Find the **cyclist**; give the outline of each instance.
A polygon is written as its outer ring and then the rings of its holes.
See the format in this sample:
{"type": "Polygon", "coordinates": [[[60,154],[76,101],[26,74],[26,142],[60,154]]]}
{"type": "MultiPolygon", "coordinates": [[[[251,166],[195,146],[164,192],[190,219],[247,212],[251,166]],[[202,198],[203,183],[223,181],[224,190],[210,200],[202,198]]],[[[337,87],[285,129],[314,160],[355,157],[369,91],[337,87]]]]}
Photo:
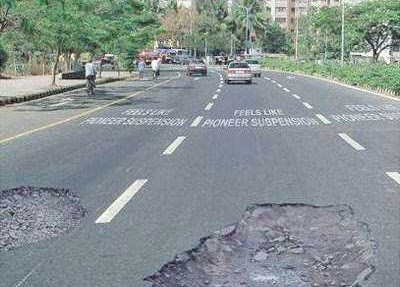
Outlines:
{"type": "Polygon", "coordinates": [[[91,58],[88,63],[85,64],[85,77],[87,81],[87,90],[88,96],[94,96],[94,89],[96,85],[95,81],[96,79],[96,70],[91,58]]]}

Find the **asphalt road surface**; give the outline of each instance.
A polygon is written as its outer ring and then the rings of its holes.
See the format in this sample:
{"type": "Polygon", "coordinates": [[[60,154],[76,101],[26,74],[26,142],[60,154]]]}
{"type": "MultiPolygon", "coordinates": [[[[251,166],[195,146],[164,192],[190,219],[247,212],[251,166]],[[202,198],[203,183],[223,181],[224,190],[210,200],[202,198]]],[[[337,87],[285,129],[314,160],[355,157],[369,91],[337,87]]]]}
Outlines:
{"type": "Polygon", "coordinates": [[[88,214],[78,229],[62,237],[20,247],[12,251],[0,253],[0,286],[26,286],[41,287],[50,286],[99,287],[146,286],[142,279],[156,271],[176,254],[195,246],[200,238],[239,219],[248,204],[255,203],[305,203],[317,205],[347,204],[353,208],[357,218],[367,223],[377,243],[377,270],[365,287],[400,287],[400,101],[314,79],[275,72],[265,72],[250,85],[242,84],[226,85],[220,78],[221,71],[215,70],[206,77],[188,77],[178,71],[165,71],[157,82],[128,80],[97,87],[97,97],[88,98],[82,90],[35,101],[0,108],[0,190],[22,186],[56,187],[70,189],[79,196],[88,214]]]}

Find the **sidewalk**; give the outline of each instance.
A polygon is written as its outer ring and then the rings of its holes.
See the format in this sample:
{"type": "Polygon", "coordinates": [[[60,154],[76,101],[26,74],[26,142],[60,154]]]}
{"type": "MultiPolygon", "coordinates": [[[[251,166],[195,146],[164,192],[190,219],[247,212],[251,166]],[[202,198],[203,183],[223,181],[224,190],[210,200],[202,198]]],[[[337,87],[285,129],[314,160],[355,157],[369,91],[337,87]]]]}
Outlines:
{"type": "MultiPolygon", "coordinates": [[[[3,105],[17,102],[21,102],[40,98],[67,91],[84,87],[87,81],[83,80],[64,80],[56,79],[56,87],[50,87],[51,76],[47,75],[45,76],[35,76],[17,77],[9,79],[0,79],[0,106],[3,105]]],[[[129,76],[129,72],[121,72],[120,77],[118,77],[118,72],[102,72],[102,78],[96,81],[100,84],[123,79],[129,76]]]]}

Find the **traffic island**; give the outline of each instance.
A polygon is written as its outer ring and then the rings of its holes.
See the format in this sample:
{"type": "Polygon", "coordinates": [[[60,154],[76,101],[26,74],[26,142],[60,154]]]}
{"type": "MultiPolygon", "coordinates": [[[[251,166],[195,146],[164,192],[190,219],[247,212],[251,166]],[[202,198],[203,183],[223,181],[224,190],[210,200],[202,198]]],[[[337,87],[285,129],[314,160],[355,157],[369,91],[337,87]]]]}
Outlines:
{"type": "Polygon", "coordinates": [[[73,194],[70,190],[50,188],[21,187],[13,189],[0,191],[0,251],[5,250],[9,250],[23,245],[40,241],[60,236],[77,227],[86,213],[85,209],[81,206],[79,198],[73,194]]]}
{"type": "Polygon", "coordinates": [[[199,286],[222,287],[244,286],[259,287],[273,286],[286,287],[315,287],[320,286],[355,287],[367,280],[375,271],[374,265],[376,244],[372,238],[367,224],[357,221],[351,208],[344,205],[321,207],[302,204],[266,204],[249,206],[242,219],[237,223],[216,232],[208,237],[201,239],[198,247],[176,256],[174,260],[164,265],[161,270],[145,279],[154,287],[181,286],[190,287],[199,286]]]}

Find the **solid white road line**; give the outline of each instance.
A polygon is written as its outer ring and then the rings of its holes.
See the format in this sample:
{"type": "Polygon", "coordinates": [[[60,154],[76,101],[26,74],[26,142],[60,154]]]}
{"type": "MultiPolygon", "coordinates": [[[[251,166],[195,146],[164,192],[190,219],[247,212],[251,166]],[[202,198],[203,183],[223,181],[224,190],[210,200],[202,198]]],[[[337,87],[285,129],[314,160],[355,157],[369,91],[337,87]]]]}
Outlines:
{"type": "Polygon", "coordinates": [[[331,124],[331,123],[327,118],[320,114],[316,114],[316,117],[320,119],[324,124],[331,124]]]}
{"type": "Polygon", "coordinates": [[[112,220],[122,209],[130,200],[140,189],[147,181],[147,179],[140,179],[142,180],[137,180],[122,193],[107,209],[94,223],[99,224],[110,223],[112,220]]]}
{"type": "Polygon", "coordinates": [[[286,88],[283,88],[284,91],[289,92],[290,92],[290,90],[286,88]]]}
{"type": "Polygon", "coordinates": [[[314,109],[313,108],[309,103],[305,102],[303,102],[303,104],[306,108],[310,109],[314,109]]]}
{"type": "Polygon", "coordinates": [[[183,136],[180,136],[176,138],[175,141],[170,144],[163,153],[163,155],[171,155],[176,149],[185,139],[187,137],[183,136]]]}
{"type": "Polygon", "coordinates": [[[386,172],[386,174],[399,184],[400,184],[400,173],[396,172],[386,172]]]}
{"type": "Polygon", "coordinates": [[[209,102],[205,108],[205,110],[209,110],[213,107],[214,103],[210,102],[210,104],[209,102]]]}
{"type": "Polygon", "coordinates": [[[213,97],[213,99],[217,99],[218,98],[218,94],[215,94],[213,97]]]}
{"type": "Polygon", "coordinates": [[[293,97],[297,99],[301,99],[301,97],[296,94],[292,94],[293,97]]]}
{"type": "Polygon", "coordinates": [[[195,118],[196,119],[192,122],[191,127],[197,127],[201,122],[203,118],[202,116],[197,116],[199,117],[195,118]]]}
{"type": "Polygon", "coordinates": [[[351,138],[351,137],[344,133],[339,133],[339,135],[341,138],[355,149],[360,151],[361,150],[365,150],[365,148],[357,142],[351,138]]]}

